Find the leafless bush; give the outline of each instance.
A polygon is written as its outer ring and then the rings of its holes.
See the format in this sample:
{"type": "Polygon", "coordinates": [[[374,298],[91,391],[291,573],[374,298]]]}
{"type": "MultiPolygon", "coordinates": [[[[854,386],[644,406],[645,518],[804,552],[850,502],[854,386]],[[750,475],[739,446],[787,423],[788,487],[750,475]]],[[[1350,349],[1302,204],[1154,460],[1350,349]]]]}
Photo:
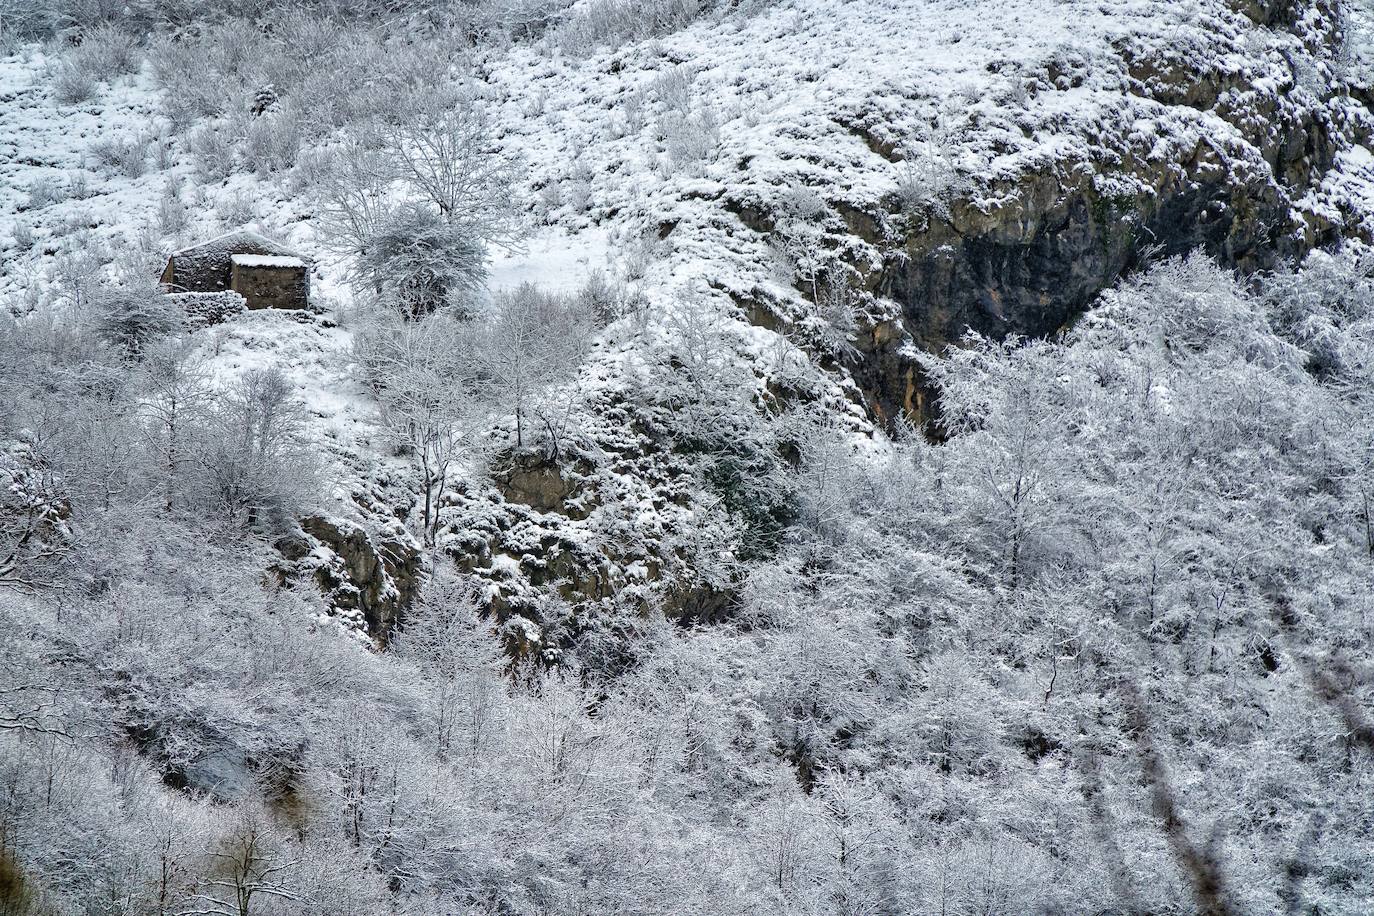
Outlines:
{"type": "Polygon", "coordinates": [[[616,126],[622,136],[631,136],[639,134],[646,125],[645,106],[645,93],[641,90],[635,90],[626,94],[622,102],[623,121],[616,126]]]}
{"type": "Polygon", "coordinates": [[[29,187],[26,200],[21,209],[26,210],[39,210],[65,199],[66,195],[56,180],[50,177],[46,177],[35,180],[29,187]]]}
{"type": "Polygon", "coordinates": [[[236,190],[231,194],[218,200],[215,205],[216,216],[225,226],[239,226],[254,221],[257,216],[253,198],[250,194],[242,190],[236,190]]]}
{"type": "Polygon", "coordinates": [[[16,245],[21,252],[30,250],[34,244],[35,238],[31,225],[26,222],[16,220],[12,226],[12,235],[16,245]]]}
{"type": "Polygon", "coordinates": [[[953,199],[968,188],[968,179],[956,166],[957,141],[953,129],[941,120],[924,139],[906,144],[903,150],[903,159],[899,166],[898,183],[898,198],[905,212],[911,215],[927,210],[944,219],[949,219],[949,206],[953,199]]]}
{"type": "Polygon", "coordinates": [[[549,456],[557,458],[577,396],[575,386],[559,387],[572,379],[585,357],[597,324],[589,297],[567,297],[546,292],[527,283],[515,289],[499,292],[493,299],[491,312],[482,334],[479,355],[492,404],[514,421],[517,447],[525,446],[527,434],[539,436],[549,456]]]}
{"type": "Polygon", "coordinates": [[[474,26],[480,31],[501,33],[514,40],[538,38],[555,25],[559,18],[572,4],[573,0],[480,0],[474,13],[474,26]]]}
{"type": "Polygon", "coordinates": [[[652,265],[662,257],[664,246],[653,231],[646,231],[624,242],[622,249],[622,264],[625,276],[631,280],[643,279],[652,265]]]}
{"type": "Polygon", "coordinates": [[[79,46],[70,54],[72,63],[95,80],[110,82],[121,76],[136,72],[142,61],[142,53],[137,40],[130,32],[110,24],[100,24],[86,31],[79,46]]]}
{"type": "Polygon", "coordinates": [[[540,215],[544,220],[549,220],[551,215],[563,205],[562,183],[557,180],[551,180],[539,189],[537,201],[540,215]]]}
{"type": "Polygon", "coordinates": [[[164,89],[163,109],[175,127],[182,128],[199,119],[223,114],[246,96],[256,62],[262,53],[249,24],[232,20],[217,26],[203,26],[197,37],[177,35],[160,39],[151,46],[149,55],[156,77],[164,89]]]}
{"type": "Polygon", "coordinates": [[[249,19],[231,19],[154,42],[149,53],[157,77],[165,89],[164,110],[178,131],[205,117],[293,115],[294,123],[269,132],[265,126],[244,127],[243,135],[270,148],[266,161],[290,154],[290,133],[298,134],[303,142],[319,138],[336,129],[401,121],[407,101],[433,84],[433,76],[459,63],[465,35],[449,28],[422,35],[409,33],[405,42],[388,41],[387,31],[365,21],[351,22],[307,8],[273,9],[271,30],[265,32],[249,19]]]}
{"type": "Polygon", "coordinates": [[[302,143],[302,133],[300,121],[293,108],[270,112],[249,122],[244,148],[244,153],[248,162],[259,174],[268,175],[289,170],[294,164],[302,143]]]}
{"type": "Polygon", "coordinates": [[[150,142],[142,133],[117,137],[112,137],[99,140],[90,147],[91,154],[100,165],[111,169],[128,178],[137,178],[143,175],[146,171],[150,142]]]}
{"type": "Polygon", "coordinates": [[[601,271],[594,271],[576,296],[582,311],[592,316],[597,325],[603,326],[621,318],[636,316],[647,309],[648,302],[643,291],[601,271]]]}
{"type": "Polygon", "coordinates": [[[164,130],[157,135],[152,141],[153,156],[155,168],[159,171],[164,171],[170,168],[174,163],[173,154],[173,145],[171,136],[164,130]]]}
{"type": "Polygon", "coordinates": [[[670,34],[683,28],[707,13],[715,6],[710,0],[594,0],[582,5],[557,28],[556,39],[559,45],[569,54],[587,54],[601,47],[619,47],[629,42],[670,34]]]}
{"type": "Polygon", "coordinates": [[[665,71],[654,78],[649,87],[650,92],[665,113],[676,113],[685,117],[691,113],[696,75],[693,69],[685,65],[680,65],[665,71]]]}
{"type": "Polygon", "coordinates": [[[75,105],[90,101],[96,97],[98,90],[97,82],[87,71],[76,65],[69,58],[57,63],[51,73],[51,82],[54,98],[61,105],[75,105]]]}
{"type": "Polygon", "coordinates": [[[80,30],[82,34],[94,28],[112,25],[125,19],[130,10],[127,0],[57,0],[51,3],[54,28],[80,30]]]}
{"type": "Polygon", "coordinates": [[[591,207],[593,195],[592,184],[594,173],[590,165],[583,159],[578,159],[567,179],[566,186],[562,194],[563,200],[572,211],[579,214],[587,212],[591,207]]]}
{"type": "Polygon", "coordinates": [[[51,35],[54,25],[55,9],[45,0],[0,0],[0,53],[11,53],[20,43],[51,35]]]}
{"type": "Polygon", "coordinates": [[[233,173],[235,162],[235,150],[226,124],[220,121],[199,125],[187,136],[187,146],[194,162],[197,173],[203,181],[217,181],[227,177],[233,173]]]}
{"type": "Polygon", "coordinates": [[[713,158],[720,141],[719,120],[713,108],[708,105],[685,116],[675,111],[668,113],[660,124],[666,156],[665,167],[671,170],[683,169],[713,158]]]}
{"type": "Polygon", "coordinates": [[[69,175],[67,183],[67,193],[70,198],[81,200],[90,197],[89,174],[84,171],[76,171],[69,175]]]}
{"type": "Polygon", "coordinates": [[[307,413],[288,377],[278,368],[249,370],[221,396],[206,437],[196,447],[199,499],[227,524],[257,530],[280,531],[314,499],[318,489],[318,466],[308,445],[307,413]]]}
{"type": "Polygon", "coordinates": [[[189,224],[190,218],[189,208],[181,195],[181,187],[179,181],[169,181],[160,199],[157,214],[158,228],[163,235],[172,236],[184,231],[189,224]]]}

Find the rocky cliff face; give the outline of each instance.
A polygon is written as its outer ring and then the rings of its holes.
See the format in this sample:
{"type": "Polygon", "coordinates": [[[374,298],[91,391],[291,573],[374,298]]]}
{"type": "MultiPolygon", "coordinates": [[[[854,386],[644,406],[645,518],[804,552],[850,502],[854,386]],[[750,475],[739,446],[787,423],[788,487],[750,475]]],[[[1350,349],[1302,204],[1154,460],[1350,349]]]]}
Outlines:
{"type": "MultiPolygon", "coordinates": [[[[546,58],[520,48],[491,65],[484,85],[494,99],[546,98],[546,105],[494,104],[503,143],[518,147],[553,225],[608,236],[641,261],[643,292],[661,314],[685,294],[720,304],[722,342],[776,402],[825,401],[859,435],[902,417],[929,421],[938,409],[921,375],[921,356],[956,343],[969,329],[993,337],[1051,335],[1070,325],[1100,293],[1151,260],[1200,248],[1244,273],[1272,269],[1368,229],[1335,178],[1372,131],[1367,89],[1340,76],[1341,16],[1330,0],[1070,0],[951,4],[794,0],[784,13],[703,22],[678,34],[582,59],[546,58]],[[764,351],[786,343],[811,352],[803,391],[767,367],[764,351]],[[671,125],[695,125],[709,142],[685,151],[664,147],[671,125]],[[854,326],[833,320],[830,284],[854,315],[854,326]],[[817,262],[840,267],[818,283],[817,262]],[[995,12],[1009,21],[969,24],[995,12]]],[[[705,506],[698,475],[650,427],[624,368],[642,355],[643,340],[604,350],[587,372],[593,391],[577,417],[585,449],[556,465],[520,454],[488,479],[465,481],[442,507],[441,551],[477,579],[516,652],[546,653],[608,608],[605,619],[626,620],[652,607],[678,619],[711,619],[726,611],[734,580],[701,572],[747,545],[748,528],[705,506]],[[677,532],[709,528],[690,543],[677,532]]],[[[324,526],[310,535],[333,559],[311,567],[324,588],[365,617],[372,633],[384,633],[403,607],[407,574],[388,567],[379,544],[324,526]]]]}
{"type": "MultiPolygon", "coordinates": [[[[1104,290],[1145,262],[1199,249],[1246,274],[1291,264],[1313,249],[1362,232],[1356,219],[1344,220],[1342,202],[1323,199],[1323,184],[1340,153],[1370,136],[1371,117],[1357,89],[1334,79],[1330,59],[1342,40],[1333,4],[1276,1],[1238,4],[1257,26],[1218,42],[1214,48],[1148,46],[1122,37],[1108,71],[1121,90],[1091,135],[1075,135],[1063,154],[960,178],[954,194],[913,206],[896,194],[876,201],[830,200],[841,219],[831,223],[829,245],[851,266],[866,303],[853,357],[846,363],[876,420],[931,419],[935,408],[921,377],[918,353],[940,351],[970,330],[993,337],[1050,335],[1066,327],[1104,290]],[[1274,29],[1286,37],[1257,53],[1274,29]]],[[[1102,86],[1104,64],[1057,58],[1014,74],[1012,86],[1029,110],[1053,108],[1053,94],[1071,91],[1090,81],[1102,86]]],[[[888,139],[882,111],[861,111],[846,125],[876,153],[900,167],[906,155],[888,139]]],[[[768,233],[783,217],[755,201],[735,204],[749,225],[768,233]]],[[[1045,121],[1026,118],[1026,132],[1045,130],[1045,121]]]]}
{"type": "MultiPolygon", "coordinates": [[[[901,22],[882,23],[893,7],[859,2],[774,27],[763,15],[734,36],[749,59],[732,59],[709,32],[674,36],[656,53],[621,52],[611,64],[590,60],[574,75],[546,70],[562,116],[595,124],[642,75],[652,104],[665,77],[680,72],[720,112],[736,105],[752,114],[723,131],[710,165],[620,177],[627,156],[611,141],[577,150],[583,159],[616,153],[615,163],[588,178],[611,226],[638,219],[656,254],[663,299],[685,278],[736,303],[741,320],[777,332],[810,352],[820,380],[799,400],[860,401],[874,423],[934,419],[938,408],[921,375],[921,356],[956,343],[970,330],[994,337],[1051,335],[1069,326],[1103,291],[1152,260],[1200,249],[1242,272],[1268,271],[1360,232],[1362,219],[1330,184],[1343,156],[1370,135],[1371,120],[1358,91],[1338,76],[1341,18],[1328,0],[1206,0],[1197,4],[1058,4],[1052,22],[1036,4],[1009,4],[1001,11],[1029,18],[1019,33],[1008,25],[968,28],[969,10],[936,6],[900,7],[901,22]],[[827,67],[823,52],[850,28],[865,34],[861,51],[827,67]],[[838,297],[856,313],[857,328],[841,328],[826,311],[838,297]],[[1060,33],[1070,8],[1083,26],[1060,33]]],[[[702,582],[696,560],[673,545],[666,514],[698,505],[689,491],[665,500],[672,458],[649,438],[621,443],[635,416],[611,431],[589,418],[592,464],[576,469],[517,462],[495,482],[499,493],[453,506],[449,552],[461,568],[491,582],[492,608],[504,619],[530,622],[509,631],[526,654],[595,618],[593,606],[660,607],[670,618],[709,619],[728,609],[732,582],[702,582]],[[573,611],[557,626],[545,600],[550,593],[573,611]],[[628,478],[646,485],[641,501],[616,492],[628,478]]],[[[783,383],[755,364],[765,385],[781,402],[783,383]]],[[[533,129],[524,119],[510,125],[515,136],[533,129]]],[[[737,547],[738,533],[723,533],[719,543],[737,547]]],[[[619,138],[627,125],[607,124],[606,133],[619,138]]]]}
{"type": "Polygon", "coordinates": [[[371,531],[356,523],[326,516],[309,516],[301,520],[301,531],[277,544],[285,562],[280,572],[284,578],[312,578],[335,615],[352,622],[380,643],[385,643],[413,602],[422,581],[424,555],[404,530],[371,531]]]}

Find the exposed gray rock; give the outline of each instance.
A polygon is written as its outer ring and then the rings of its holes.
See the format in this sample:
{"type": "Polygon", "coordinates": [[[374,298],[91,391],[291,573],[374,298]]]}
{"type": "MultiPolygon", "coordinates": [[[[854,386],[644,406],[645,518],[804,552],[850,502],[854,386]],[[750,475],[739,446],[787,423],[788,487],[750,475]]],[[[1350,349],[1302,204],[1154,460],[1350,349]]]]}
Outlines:
{"type": "Polygon", "coordinates": [[[281,570],[284,578],[312,578],[335,611],[342,616],[359,616],[369,636],[384,644],[416,597],[424,572],[424,555],[413,539],[401,532],[370,532],[360,524],[333,517],[311,516],[301,520],[301,532],[278,542],[277,546],[286,561],[281,570]]]}
{"type": "Polygon", "coordinates": [[[507,469],[498,477],[504,497],[509,501],[529,506],[540,511],[564,511],[565,501],[575,490],[575,483],[565,475],[557,463],[548,459],[542,449],[528,448],[518,451],[510,457],[507,469]]]}
{"type": "MultiPolygon", "coordinates": [[[[1089,151],[982,182],[951,201],[913,213],[895,198],[875,212],[834,203],[850,237],[835,240],[836,250],[857,250],[850,262],[875,305],[856,339],[857,353],[847,363],[875,418],[888,423],[901,414],[922,421],[934,417],[933,393],[924,385],[917,354],[942,350],[972,330],[991,337],[1051,335],[1069,326],[1103,291],[1149,261],[1199,249],[1245,274],[1293,263],[1313,249],[1338,243],[1347,227],[1301,202],[1319,188],[1341,149],[1368,137],[1371,120],[1351,99],[1332,98],[1315,105],[1311,94],[1295,91],[1300,67],[1292,63],[1289,86],[1255,85],[1247,72],[1203,68],[1185,51],[1162,53],[1125,44],[1119,48],[1127,90],[1120,115],[1124,126],[1154,117],[1192,126],[1163,142],[1125,127],[1090,140],[1089,151]]],[[[1276,27],[1295,26],[1299,2],[1242,3],[1254,21],[1276,27]]],[[[747,224],[768,232],[772,217],[743,204],[735,208],[747,224]]],[[[876,153],[891,157],[897,153],[870,142],[876,153]]],[[[756,304],[742,303],[751,315],[756,304]]]]}

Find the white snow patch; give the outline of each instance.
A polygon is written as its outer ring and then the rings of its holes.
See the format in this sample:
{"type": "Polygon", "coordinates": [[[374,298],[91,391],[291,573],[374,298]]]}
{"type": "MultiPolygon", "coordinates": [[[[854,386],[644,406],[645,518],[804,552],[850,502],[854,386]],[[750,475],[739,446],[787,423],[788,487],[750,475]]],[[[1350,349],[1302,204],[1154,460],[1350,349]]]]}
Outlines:
{"type": "Polygon", "coordinates": [[[573,232],[560,228],[550,228],[534,235],[519,252],[497,252],[491,262],[489,287],[493,292],[511,289],[528,282],[550,291],[568,293],[582,288],[592,273],[610,269],[610,244],[607,232],[595,227],[573,232]]]}
{"type": "Polygon", "coordinates": [[[234,264],[246,267],[278,267],[282,268],[291,267],[295,268],[304,267],[306,263],[301,259],[296,257],[261,255],[237,254],[232,256],[231,260],[234,264]]]}

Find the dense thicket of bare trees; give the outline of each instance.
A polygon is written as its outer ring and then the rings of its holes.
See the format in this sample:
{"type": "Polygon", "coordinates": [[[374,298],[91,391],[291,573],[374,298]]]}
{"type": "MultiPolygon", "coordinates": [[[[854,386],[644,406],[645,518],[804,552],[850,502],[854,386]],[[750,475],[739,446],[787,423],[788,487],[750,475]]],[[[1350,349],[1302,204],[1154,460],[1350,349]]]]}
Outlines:
{"type": "MultiPolygon", "coordinates": [[[[773,402],[705,304],[689,300],[643,339],[633,408],[673,451],[698,463],[702,492],[775,513],[753,519],[758,557],[698,551],[740,595],[726,619],[690,630],[640,620],[612,668],[573,641],[556,668],[512,666],[476,585],[441,565],[386,655],[371,654],[317,618],[319,598],[262,581],[262,533],[288,520],[303,492],[279,473],[302,462],[300,416],[280,373],[265,370],[215,389],[174,332],[131,351],[90,325],[3,325],[5,439],[0,673],[0,898],[9,912],[303,913],[558,912],[1078,912],[1259,912],[1370,900],[1367,839],[1370,682],[1359,661],[1368,650],[1370,441],[1374,300],[1367,262],[1324,260],[1253,295],[1202,258],[1168,262],[1110,296],[1063,343],[969,341],[926,367],[941,391],[946,441],[898,440],[877,463],[825,414],[773,402]],[[94,454],[65,432],[69,423],[111,445],[94,454]]],[[[519,290],[475,318],[394,316],[359,331],[356,357],[395,439],[425,471],[426,530],[432,540],[456,462],[475,462],[553,424],[578,347],[546,357],[547,324],[590,331],[592,307],[519,290]]]]}
{"type": "MultiPolygon", "coordinates": [[[[286,366],[223,371],[160,295],[71,251],[52,267],[50,309],[0,321],[0,914],[6,916],[530,913],[1042,914],[1351,913],[1374,911],[1374,670],[1374,262],[1318,254],[1300,271],[1241,282],[1201,256],[1165,261],[1111,292],[1059,340],[966,340],[922,366],[938,393],[940,428],[889,439],[860,421],[810,361],[793,377],[794,344],[745,327],[706,294],[644,304],[602,277],[578,294],[486,289],[489,248],[520,241],[513,162],[495,152],[476,80],[465,79],[469,43],[548,37],[559,53],[585,53],[735,7],[689,0],[502,0],[460,4],[300,3],[262,27],[263,2],[197,3],[0,0],[0,40],[87,25],[54,70],[59,98],[78,102],[100,74],[128,72],[146,39],[167,107],[204,177],[292,172],[320,205],[318,225],[357,281],[350,368],[396,493],[428,567],[416,601],[383,651],[344,627],[309,583],[282,583],[275,546],[314,505],[322,471],[309,417],[286,366]],[[501,502],[502,469],[526,457],[551,476],[585,464],[590,512],[626,507],[595,498],[647,481],[644,516],[703,521],[646,535],[634,519],[609,518],[577,562],[617,563],[618,538],[657,537],[658,559],[690,568],[710,597],[663,612],[644,596],[648,562],[606,577],[607,601],[584,601],[569,577],[529,588],[563,613],[540,652],[511,653],[529,634],[493,610],[493,580],[464,574],[456,530],[488,500],[498,524],[527,524],[543,510],[501,502]],[[471,93],[438,95],[427,88],[440,68],[471,93]]],[[[804,190],[783,205],[778,255],[820,310],[805,344],[843,356],[854,324],[853,272],[816,231],[822,198],[804,190]]],[[[670,168],[698,160],[715,141],[709,111],[692,108],[689,71],[667,66],[657,80],[670,168]]],[[[939,130],[909,151],[899,194],[938,211],[954,179],[939,130]]],[[[108,144],[100,158],[128,175],[156,152],[135,141],[108,144]]]]}

